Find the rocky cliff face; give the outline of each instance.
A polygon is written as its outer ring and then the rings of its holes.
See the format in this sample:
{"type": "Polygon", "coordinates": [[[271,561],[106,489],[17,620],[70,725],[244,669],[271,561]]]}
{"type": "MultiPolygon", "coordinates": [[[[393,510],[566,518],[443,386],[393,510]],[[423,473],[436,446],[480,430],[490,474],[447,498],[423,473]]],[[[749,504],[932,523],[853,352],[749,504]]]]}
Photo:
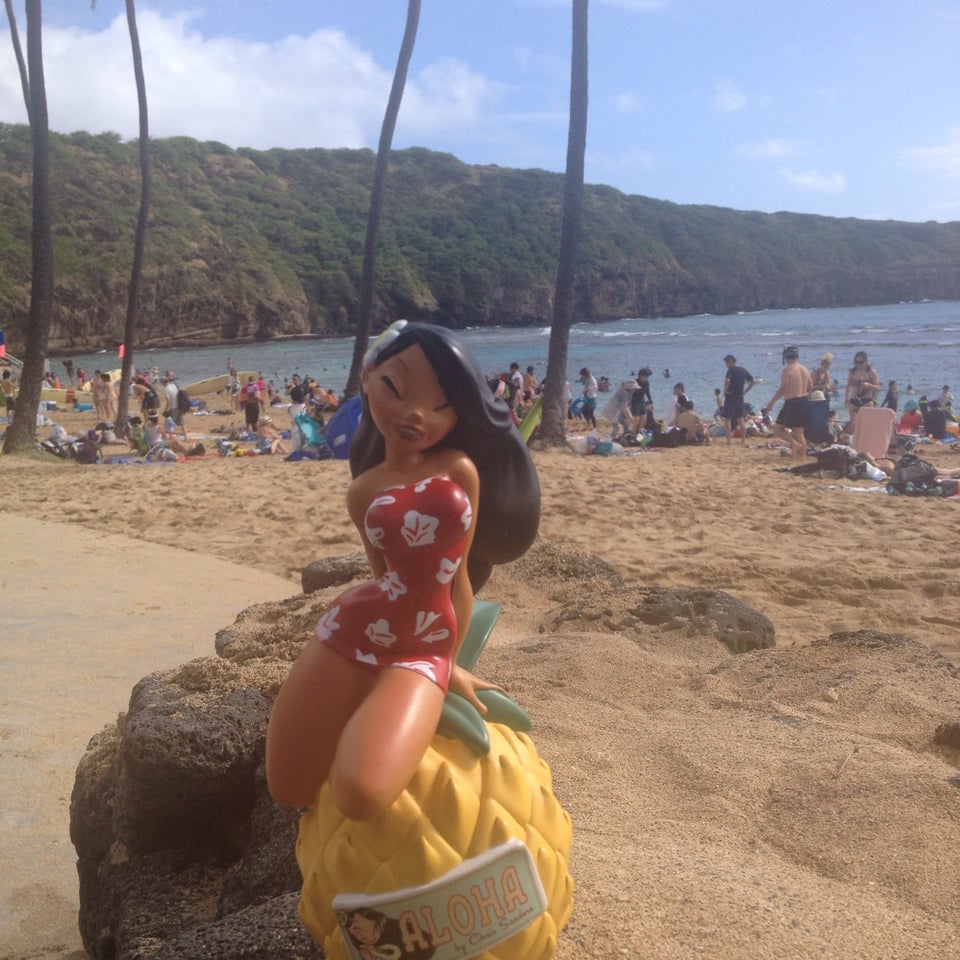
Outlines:
{"type": "MultiPolygon", "coordinates": [[[[362,255],[373,158],[371,151],[234,151],[220,145],[176,138],[152,142],[154,187],[138,316],[139,345],[203,344],[301,334],[350,335],[357,324],[362,255]]],[[[883,223],[681,206],[591,185],[585,190],[583,243],[574,306],[577,320],[677,316],[772,308],[837,306],[923,299],[960,299],[960,224],[883,223]]],[[[374,324],[404,316],[459,328],[478,325],[543,325],[551,323],[563,177],[542,172],[468,166],[450,156],[416,149],[392,153],[378,256],[374,324]]],[[[80,133],[52,139],[51,189],[54,211],[55,286],[50,349],[58,353],[111,348],[121,339],[126,309],[139,180],[135,145],[80,133]]],[[[30,291],[29,133],[23,128],[0,125],[0,198],[9,228],[0,235],[0,313],[11,352],[21,352],[30,291]]]]}

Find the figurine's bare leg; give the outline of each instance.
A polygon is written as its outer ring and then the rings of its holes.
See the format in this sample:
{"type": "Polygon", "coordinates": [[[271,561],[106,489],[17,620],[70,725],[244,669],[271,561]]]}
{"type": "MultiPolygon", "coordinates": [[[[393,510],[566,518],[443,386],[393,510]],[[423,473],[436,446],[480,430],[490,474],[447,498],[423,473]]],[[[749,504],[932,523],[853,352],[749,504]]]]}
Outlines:
{"type": "Polygon", "coordinates": [[[389,807],[411,780],[435,734],[444,700],[444,691],[421,674],[403,668],[387,668],[379,675],[376,685],[344,727],[329,776],[330,786],[335,804],[344,815],[352,819],[369,819],[389,807]]]}
{"type": "Polygon", "coordinates": [[[318,789],[327,779],[345,725],[376,684],[378,675],[352,663],[317,640],[313,639],[307,643],[280,690],[272,710],[267,731],[266,761],[268,787],[275,801],[286,805],[304,807],[314,802],[318,789]]]}

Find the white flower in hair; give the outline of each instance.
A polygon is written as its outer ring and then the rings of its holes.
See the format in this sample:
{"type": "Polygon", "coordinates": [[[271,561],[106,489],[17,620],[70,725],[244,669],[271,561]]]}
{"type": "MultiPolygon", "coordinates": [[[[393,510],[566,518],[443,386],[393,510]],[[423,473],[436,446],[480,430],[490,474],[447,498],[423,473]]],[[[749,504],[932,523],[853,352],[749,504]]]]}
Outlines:
{"type": "Polygon", "coordinates": [[[366,351],[363,358],[363,367],[376,365],[379,358],[380,352],[384,349],[398,337],[407,324],[408,320],[402,319],[394,322],[382,333],[366,351]]]}

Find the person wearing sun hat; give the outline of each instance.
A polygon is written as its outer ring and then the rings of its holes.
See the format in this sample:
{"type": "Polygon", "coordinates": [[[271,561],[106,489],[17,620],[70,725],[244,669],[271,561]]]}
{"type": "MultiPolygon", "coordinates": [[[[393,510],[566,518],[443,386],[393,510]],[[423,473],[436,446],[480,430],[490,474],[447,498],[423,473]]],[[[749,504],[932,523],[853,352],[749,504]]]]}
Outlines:
{"type": "Polygon", "coordinates": [[[897,425],[897,432],[904,434],[918,434],[923,423],[923,419],[919,407],[918,399],[912,398],[907,400],[904,406],[903,412],[897,425]]]}
{"type": "Polygon", "coordinates": [[[258,441],[258,451],[262,454],[288,454],[290,451],[274,425],[271,416],[265,416],[260,418],[257,431],[258,441]]]}
{"type": "Polygon", "coordinates": [[[632,379],[624,382],[613,394],[611,398],[604,407],[602,415],[612,423],[611,440],[617,439],[622,427],[624,432],[635,432],[635,419],[631,411],[631,400],[634,392],[640,387],[636,380],[632,379]]]}

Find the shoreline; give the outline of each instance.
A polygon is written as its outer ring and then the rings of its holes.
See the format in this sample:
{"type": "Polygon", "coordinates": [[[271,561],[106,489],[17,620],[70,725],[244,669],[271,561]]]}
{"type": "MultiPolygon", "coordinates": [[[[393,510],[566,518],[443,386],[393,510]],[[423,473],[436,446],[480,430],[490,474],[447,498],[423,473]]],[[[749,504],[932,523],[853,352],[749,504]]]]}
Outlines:
{"type": "MultiPolygon", "coordinates": [[[[625,316],[596,317],[572,320],[572,326],[587,324],[600,326],[626,322],[680,321],[703,317],[758,316],[780,313],[785,315],[814,310],[836,310],[893,306],[959,302],[950,299],[923,298],[916,300],[909,300],[799,305],[765,308],[757,310],[730,310],[723,312],[704,311],[692,314],[666,314],[641,317],[625,316]]],[[[154,350],[242,346],[312,340],[328,340],[353,339],[355,332],[349,329],[343,332],[321,333],[280,334],[268,337],[243,337],[215,340],[198,340],[186,337],[160,343],[138,343],[134,352],[154,350]]],[[[552,327],[552,317],[546,317],[539,321],[505,322],[478,324],[439,323],[439,325],[456,332],[463,332],[492,329],[521,330],[540,330],[552,327]]],[[[57,359],[116,352],[121,341],[111,338],[109,347],[50,346],[49,351],[57,359]]],[[[381,331],[371,331],[371,339],[381,331]]]]}

